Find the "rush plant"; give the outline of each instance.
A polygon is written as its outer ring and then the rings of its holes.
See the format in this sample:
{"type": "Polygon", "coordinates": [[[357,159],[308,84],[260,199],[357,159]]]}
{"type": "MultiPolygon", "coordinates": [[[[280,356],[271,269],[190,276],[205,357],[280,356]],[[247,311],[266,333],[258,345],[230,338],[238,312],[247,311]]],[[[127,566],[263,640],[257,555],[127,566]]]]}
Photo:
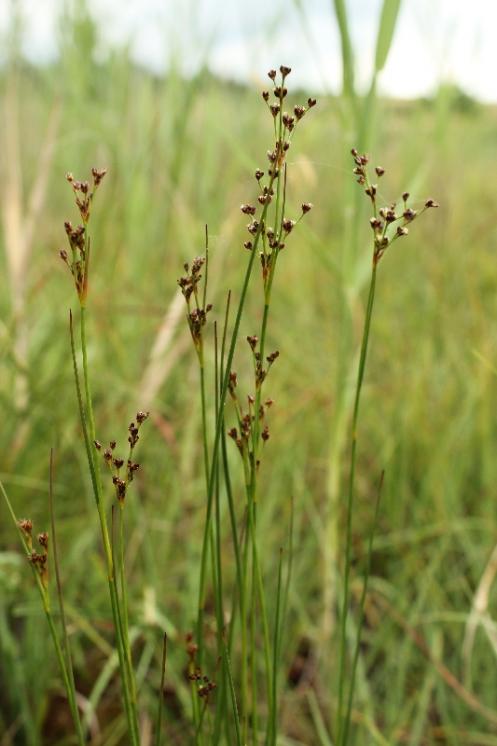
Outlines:
{"type": "Polygon", "coordinates": [[[268,415],[273,402],[266,394],[266,379],[280,354],[279,350],[267,351],[267,337],[272,295],[278,261],[298,223],[313,207],[305,201],[296,220],[287,215],[287,155],[302,120],[317,101],[310,97],[305,105],[297,104],[285,111],[288,93],[286,85],[291,68],[283,66],[268,73],[273,88],[262,93],[273,126],[274,144],[267,152],[267,169],[258,168],[254,175],[257,189],[255,202],[241,204],[241,212],[248,217],[248,237],[243,244],[249,255],[232,330],[228,333],[231,293],[228,297],[219,351],[215,333],[216,414],[212,448],[209,453],[205,387],[204,329],[212,304],[206,303],[208,258],[207,243],[205,255],[184,266],[186,274],[178,281],[187,304],[187,319],[199,364],[206,499],[205,523],[200,566],[196,640],[189,639],[190,678],[201,683],[196,690],[205,703],[200,710],[193,691],[193,713],[198,743],[203,743],[203,722],[212,684],[206,688],[204,679],[205,645],[205,603],[209,569],[217,624],[216,660],[221,661],[221,683],[214,722],[207,734],[208,743],[218,743],[222,725],[221,708],[229,691],[231,697],[234,738],[240,744],[255,743],[277,744],[278,699],[277,695],[283,612],[281,561],[277,583],[266,588],[257,528],[257,505],[264,497],[259,477],[265,447],[270,437],[268,415]],[[252,391],[241,394],[238,374],[233,368],[240,327],[255,263],[260,263],[261,281],[255,292],[261,292],[261,327],[247,338],[249,363],[252,374],[252,391]],[[235,584],[231,596],[237,599],[226,618],[225,590],[221,571],[220,482],[224,483],[231,520],[231,538],[234,548],[236,567],[235,584]],[[242,462],[244,501],[235,498],[226,444],[226,435],[233,441],[242,462]],[[235,637],[239,642],[237,660],[239,691],[234,690],[231,666],[235,637]],[[277,595],[275,619],[269,620],[266,597],[269,592],[277,595]],[[235,424],[226,429],[226,401],[231,401],[235,424]],[[263,696],[259,690],[259,644],[263,652],[263,696]],[[260,721],[259,706],[260,699],[266,703],[264,720],[260,721]],[[241,507],[243,528],[238,528],[241,507]],[[202,271],[205,275],[201,290],[202,271]]]}
{"type": "MultiPolygon", "coordinates": [[[[282,676],[282,652],[292,564],[292,526],[288,528],[288,544],[279,551],[277,570],[270,575],[261,545],[260,507],[268,498],[262,471],[268,450],[279,446],[270,436],[273,401],[268,387],[286,349],[277,349],[269,342],[273,295],[278,289],[277,268],[284,262],[295,231],[314,206],[298,195],[299,208],[293,216],[289,208],[288,154],[298,130],[316,104],[314,97],[289,106],[288,79],[292,69],[285,66],[269,71],[270,89],[262,92],[273,134],[263,167],[255,169],[253,194],[239,208],[248,221],[240,255],[246,256],[243,277],[237,294],[224,287],[219,312],[209,297],[210,252],[207,226],[204,253],[185,263],[178,283],[186,305],[186,320],[198,369],[198,399],[203,465],[203,517],[196,591],[183,653],[183,691],[191,701],[191,718],[183,718],[184,742],[197,745],[277,746],[280,727],[279,687],[282,676]],[[223,546],[233,546],[234,570],[228,575],[223,566],[223,546]],[[239,345],[242,323],[251,327],[243,345],[239,345]],[[248,299],[258,312],[247,314],[248,299]]],[[[70,273],[77,298],[77,313],[69,315],[70,346],[79,415],[103,551],[126,728],[126,744],[141,746],[140,706],[130,630],[129,587],[126,572],[126,506],[138,465],[135,453],[149,412],[139,410],[127,429],[126,451],[121,451],[116,440],[105,443],[98,436],[94,412],[87,328],[92,247],[89,227],[95,199],[107,170],[92,168],[90,182],[67,175],[79,216],[78,224],[64,223],[68,246],[59,253],[70,273]]],[[[417,209],[406,191],[398,202],[381,206],[378,185],[370,177],[368,156],[353,148],[354,174],[371,205],[371,270],[351,419],[350,466],[344,505],[345,517],[342,594],[339,610],[337,692],[333,741],[336,746],[350,746],[351,720],[374,533],[370,537],[366,570],[353,646],[347,645],[351,608],[351,580],[358,434],[362,387],[365,376],[380,260],[400,239],[404,240],[417,217],[438,204],[430,199],[417,209]]],[[[52,493],[53,457],[50,462],[50,491],[51,539],[44,531],[34,540],[31,520],[18,520],[1,482],[0,488],[30,564],[53,641],[79,746],[88,738],[80,718],[60,580],[52,493]],[[59,620],[52,611],[49,563],[54,562],[59,620]]],[[[155,746],[160,746],[163,727],[162,697],[166,679],[166,640],[164,636],[155,737],[155,746]]],[[[384,175],[383,167],[373,169],[378,182],[384,175]]]]}
{"type": "MultiPolygon", "coordinates": [[[[372,232],[372,257],[371,272],[360,349],[351,425],[350,459],[345,511],[346,519],[343,588],[340,616],[338,683],[338,701],[336,715],[336,746],[346,746],[349,742],[349,732],[364,609],[372,548],[372,535],[369,543],[367,568],[361,600],[355,647],[352,654],[348,685],[348,696],[346,692],[347,625],[350,606],[350,579],[352,560],[352,538],[359,415],[362,388],[366,367],[376,290],[378,266],[386,251],[397,241],[406,237],[413,222],[428,209],[439,207],[433,199],[427,199],[421,209],[416,209],[409,205],[410,195],[406,190],[402,195],[401,201],[384,206],[379,206],[379,195],[378,184],[373,182],[368,171],[369,157],[353,148],[351,152],[355,165],[353,171],[358,184],[362,187],[371,204],[373,214],[370,219],[370,225],[372,232]]],[[[375,166],[374,173],[378,180],[383,177],[385,170],[382,166],[375,166]]]]}

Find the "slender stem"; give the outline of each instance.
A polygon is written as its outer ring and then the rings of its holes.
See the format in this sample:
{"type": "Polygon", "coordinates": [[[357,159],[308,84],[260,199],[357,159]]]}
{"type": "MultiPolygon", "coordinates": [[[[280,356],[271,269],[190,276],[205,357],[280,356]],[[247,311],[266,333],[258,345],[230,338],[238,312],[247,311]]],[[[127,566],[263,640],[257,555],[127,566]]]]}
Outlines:
{"type": "Polygon", "coordinates": [[[87,353],[86,322],[86,311],[85,306],[81,305],[80,325],[81,345],[83,361],[83,375],[86,404],[86,409],[82,399],[75,354],[74,338],[71,319],[71,343],[78,401],[88,460],[100,523],[103,544],[107,567],[109,590],[120,666],[123,697],[131,739],[132,746],[139,746],[139,732],[137,710],[133,695],[135,688],[130,652],[126,642],[115,577],[113,551],[110,539],[102,496],[103,492],[100,469],[94,457],[93,446],[95,439],[95,427],[87,353]]]}
{"type": "Polygon", "coordinates": [[[278,661],[280,650],[280,621],[281,607],[282,585],[282,564],[283,552],[281,548],[278,567],[278,576],[275,621],[274,625],[273,648],[272,705],[270,716],[268,739],[270,746],[276,746],[277,736],[277,717],[278,713],[277,702],[278,661]]]}
{"type": "MultiPolygon", "coordinates": [[[[131,647],[129,641],[128,597],[125,570],[125,550],[124,527],[124,503],[120,501],[119,506],[119,578],[122,609],[122,621],[124,640],[124,648],[128,657],[128,668],[132,671],[131,647]]],[[[133,702],[136,702],[136,683],[133,675],[130,679],[132,698],[133,702]]]]}
{"type": "Polygon", "coordinates": [[[253,559],[255,567],[255,577],[257,586],[258,598],[261,616],[263,632],[264,658],[266,679],[266,688],[268,704],[268,710],[271,711],[272,706],[271,695],[272,691],[271,678],[271,648],[267,613],[263,580],[259,557],[256,533],[256,505],[253,500],[252,505],[253,516],[250,525],[253,554],[253,559]]]}
{"type": "Polygon", "coordinates": [[[347,745],[355,686],[356,673],[359,658],[362,628],[365,614],[365,604],[370,575],[371,569],[373,547],[373,543],[377,525],[380,501],[384,478],[384,472],[382,472],[379,483],[377,492],[373,522],[369,537],[366,567],[363,585],[359,607],[359,616],[351,675],[350,680],[348,701],[344,729],[343,743],[347,745]]]}
{"type": "Polygon", "coordinates": [[[346,633],[349,599],[349,590],[352,553],[352,521],[354,501],[354,491],[356,466],[357,432],[361,393],[367,357],[369,339],[374,302],[376,284],[377,262],[373,259],[371,277],[362,338],[353,412],[350,466],[347,497],[345,565],[340,627],[338,698],[336,737],[337,746],[345,746],[343,723],[346,646],[346,633]]]}
{"type": "MultiPolygon", "coordinates": [[[[251,579],[251,598],[250,621],[251,666],[252,712],[251,725],[253,746],[257,746],[258,736],[258,702],[257,669],[257,649],[256,636],[257,622],[257,592],[256,569],[256,555],[254,542],[252,542],[251,579]]],[[[252,521],[253,519],[253,511],[252,513],[252,521]]]]}
{"type": "MultiPolygon", "coordinates": [[[[219,407],[212,450],[212,464],[216,463],[218,455],[221,436],[224,420],[224,411],[229,383],[229,377],[233,360],[249,284],[256,255],[258,255],[258,247],[261,237],[261,228],[264,223],[269,205],[265,203],[261,216],[259,228],[254,238],[254,243],[250,255],[245,274],[229,347],[224,374],[222,381],[219,400],[219,407]]],[[[210,531],[211,510],[216,481],[216,470],[211,468],[208,482],[206,523],[202,548],[201,568],[205,567],[208,544],[207,538],[210,531]]],[[[200,616],[203,603],[205,580],[205,573],[200,572],[199,597],[200,603],[198,611],[200,616]]],[[[269,188],[271,188],[274,181],[274,176],[270,182],[269,188]]],[[[201,640],[198,640],[199,650],[201,650],[201,640]]]]}
{"type": "Polygon", "coordinates": [[[162,727],[163,697],[166,665],[167,653],[167,634],[164,632],[163,643],[160,686],[158,701],[158,707],[156,731],[155,746],[160,746],[162,739],[162,727]]]}
{"type": "MultiPolygon", "coordinates": [[[[215,574],[217,581],[215,589],[217,624],[217,635],[218,655],[221,662],[221,679],[218,696],[212,741],[217,744],[220,738],[223,715],[226,709],[226,698],[228,685],[227,676],[227,662],[224,652],[226,648],[225,641],[225,633],[223,599],[223,581],[221,547],[221,518],[220,495],[220,467],[218,459],[215,466],[217,474],[215,496],[215,524],[213,532],[215,537],[215,563],[216,567],[215,574]]],[[[218,336],[217,323],[214,323],[214,350],[215,354],[214,377],[214,390],[215,414],[217,419],[219,404],[219,385],[221,365],[218,336]]]]}
{"type": "MultiPolygon", "coordinates": [[[[79,744],[82,746],[85,742],[79,717],[79,713],[71,685],[70,675],[68,671],[67,664],[58,636],[50,606],[50,600],[47,588],[44,585],[36,568],[31,564],[33,574],[36,582],[55,649],[68,698],[70,708],[74,723],[79,744]]],[[[31,550],[20,527],[12,505],[9,499],[2,482],[0,480],[0,488],[9,512],[18,532],[21,541],[27,556],[29,556],[31,550]]]]}
{"type": "Polygon", "coordinates": [[[54,469],[53,460],[53,448],[50,452],[49,481],[49,509],[51,528],[51,544],[52,548],[56,582],[58,603],[62,630],[62,636],[67,668],[67,677],[69,684],[68,694],[69,704],[76,731],[78,742],[83,746],[85,742],[83,731],[76,699],[76,691],[71,651],[67,631],[67,627],[64,606],[61,580],[60,576],[56,535],[56,527],[53,500],[53,473],[54,469]]]}
{"type": "Polygon", "coordinates": [[[248,568],[249,546],[249,524],[251,520],[249,509],[247,505],[246,523],[247,522],[242,564],[242,583],[240,591],[241,595],[241,605],[243,612],[240,619],[241,633],[241,695],[242,717],[242,733],[243,743],[247,745],[248,733],[248,722],[249,718],[248,707],[248,655],[247,632],[247,610],[248,588],[248,568]]]}
{"type": "MultiPolygon", "coordinates": [[[[242,590],[242,562],[240,550],[240,542],[236,520],[236,515],[232,490],[227,451],[225,426],[223,421],[221,436],[221,444],[224,481],[226,490],[235,557],[236,573],[236,585],[234,591],[227,647],[223,638],[225,661],[229,687],[230,691],[237,738],[237,742],[241,743],[239,712],[231,672],[230,655],[235,625],[237,600],[239,604],[241,621],[245,618],[245,608],[242,590]]],[[[225,348],[231,298],[231,291],[228,291],[223,328],[219,366],[219,380],[223,379],[225,367],[225,348]]]]}
{"type": "MultiPolygon", "coordinates": [[[[137,720],[136,721],[136,731],[133,724],[134,717],[133,715],[136,711],[133,707],[133,701],[131,693],[131,685],[129,678],[126,649],[125,649],[123,625],[118,593],[115,577],[114,575],[111,582],[109,582],[109,588],[113,613],[115,612],[117,618],[116,637],[123,695],[125,710],[131,737],[133,740],[133,746],[139,743],[139,736],[137,720]]],[[[114,524],[114,506],[112,506],[111,519],[111,530],[110,534],[111,552],[113,567],[115,567],[117,563],[115,555],[114,524]]]]}
{"type": "Polygon", "coordinates": [[[232,676],[230,659],[228,650],[225,645],[224,654],[226,659],[227,667],[227,675],[228,679],[233,711],[234,715],[236,738],[237,746],[242,746],[239,717],[238,709],[235,690],[232,676]]]}
{"type": "Polygon", "coordinates": [[[209,456],[207,432],[206,398],[205,383],[205,370],[202,349],[199,354],[200,389],[201,401],[202,435],[205,479],[207,494],[207,501],[206,518],[204,526],[204,533],[201,558],[198,603],[197,632],[198,658],[200,664],[202,659],[203,645],[202,646],[203,632],[204,599],[207,565],[208,557],[207,553],[208,547],[208,539],[211,529],[211,522],[212,504],[213,496],[210,492],[209,487],[209,456]]]}

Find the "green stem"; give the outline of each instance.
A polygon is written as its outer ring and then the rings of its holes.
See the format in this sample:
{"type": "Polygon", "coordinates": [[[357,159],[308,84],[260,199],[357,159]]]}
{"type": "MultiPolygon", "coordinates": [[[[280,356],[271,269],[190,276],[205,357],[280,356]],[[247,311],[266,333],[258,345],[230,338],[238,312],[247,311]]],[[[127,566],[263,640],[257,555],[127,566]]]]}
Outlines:
{"type": "Polygon", "coordinates": [[[360,405],[360,399],[367,357],[369,339],[374,302],[376,284],[377,262],[374,257],[373,263],[363,330],[352,420],[352,432],[350,466],[347,497],[345,566],[340,624],[340,631],[338,695],[338,699],[336,736],[337,746],[345,746],[343,722],[346,646],[346,633],[349,599],[350,574],[352,555],[352,525],[356,463],[357,439],[357,429],[360,405]]]}
{"type": "Polygon", "coordinates": [[[257,626],[256,622],[257,618],[257,594],[255,545],[252,543],[251,591],[250,628],[251,660],[252,718],[251,717],[252,742],[253,746],[257,746],[258,736],[258,706],[257,665],[257,654],[256,631],[257,626]]]}
{"type": "Polygon", "coordinates": [[[278,714],[277,701],[278,662],[280,650],[280,619],[281,607],[282,585],[282,561],[283,553],[280,548],[280,555],[278,569],[278,576],[275,621],[273,643],[273,657],[272,696],[272,707],[268,732],[268,742],[270,746],[276,746],[278,728],[277,717],[278,714]]]}
{"type": "Polygon", "coordinates": [[[253,555],[253,560],[255,568],[255,576],[257,587],[257,592],[262,622],[263,634],[264,656],[266,683],[266,688],[269,712],[271,712],[272,706],[271,657],[271,651],[269,629],[262,573],[261,569],[257,542],[256,525],[256,503],[252,500],[252,519],[250,522],[250,526],[253,555]]]}
{"type": "MultiPolygon", "coordinates": [[[[128,668],[132,671],[131,649],[129,640],[128,598],[125,571],[125,551],[124,528],[124,505],[121,501],[119,504],[119,576],[122,610],[122,622],[124,638],[124,648],[128,657],[128,668]]],[[[133,675],[130,681],[131,687],[132,701],[136,703],[136,683],[133,675]]]]}
{"type": "Polygon", "coordinates": [[[62,587],[59,568],[55,518],[53,503],[53,451],[51,448],[50,455],[49,484],[49,508],[51,527],[51,542],[56,580],[57,594],[62,632],[62,637],[65,654],[67,669],[67,677],[69,684],[68,694],[69,704],[76,730],[78,741],[82,746],[85,744],[85,740],[76,700],[76,690],[71,651],[68,637],[66,620],[63,599],[62,587]]]}
{"type": "Polygon", "coordinates": [[[209,475],[210,471],[207,432],[206,397],[205,386],[205,372],[202,349],[199,354],[200,385],[201,403],[202,432],[204,463],[205,479],[207,494],[207,505],[201,556],[199,589],[198,602],[197,633],[198,657],[199,665],[201,665],[203,648],[202,641],[203,633],[204,600],[208,554],[209,538],[211,531],[211,521],[213,494],[209,488],[209,475]]]}
{"type": "Polygon", "coordinates": [[[160,690],[159,689],[158,706],[156,730],[155,746],[161,746],[162,736],[162,728],[163,696],[165,679],[165,675],[167,652],[167,634],[164,632],[161,669],[160,690]]]}
{"type": "MultiPolygon", "coordinates": [[[[67,665],[57,633],[50,606],[50,600],[47,588],[44,585],[36,568],[31,564],[33,574],[36,582],[55,649],[68,699],[71,713],[74,722],[79,745],[83,746],[85,742],[83,734],[76,701],[75,696],[75,691],[71,685],[71,680],[68,672],[67,665]]],[[[6,492],[2,482],[0,480],[0,488],[9,512],[13,521],[27,556],[29,556],[31,552],[23,533],[19,526],[18,521],[11,503],[6,492]]]]}
{"type": "Polygon", "coordinates": [[[249,718],[248,705],[248,684],[249,680],[248,667],[247,614],[248,584],[249,530],[249,523],[250,519],[248,507],[247,506],[246,527],[246,532],[243,549],[242,564],[242,583],[240,591],[241,597],[241,608],[244,609],[240,619],[241,639],[241,697],[242,719],[242,733],[243,743],[247,745],[248,733],[248,722],[249,718]]]}
{"type": "MultiPolygon", "coordinates": [[[[261,237],[261,228],[265,221],[268,207],[266,203],[262,212],[258,231],[254,238],[254,243],[250,255],[245,274],[231,338],[219,398],[219,409],[216,421],[214,440],[212,451],[212,464],[216,463],[218,455],[222,428],[224,421],[224,410],[228,389],[231,369],[249,284],[255,259],[258,254],[258,247],[261,237]]],[[[206,555],[208,547],[208,538],[210,526],[212,502],[216,483],[216,469],[210,469],[208,483],[206,524],[202,548],[201,571],[199,593],[199,599],[203,600],[204,594],[206,555]]],[[[202,647],[202,640],[198,639],[199,653],[202,647]]],[[[269,183],[269,188],[273,186],[274,178],[269,183]]],[[[200,607],[197,613],[201,613],[200,607]]]]}
{"type": "Polygon", "coordinates": [[[78,400],[88,460],[100,522],[102,538],[107,567],[109,589],[121,674],[123,697],[132,746],[139,746],[139,732],[137,710],[133,695],[135,689],[133,672],[131,664],[131,656],[124,631],[115,578],[113,552],[110,540],[102,495],[103,491],[100,470],[94,456],[95,427],[91,391],[87,352],[86,323],[86,311],[85,306],[81,305],[80,325],[81,345],[83,361],[83,375],[86,409],[83,404],[76,362],[73,333],[71,324],[71,341],[78,400]]]}
{"type": "Polygon", "coordinates": [[[365,604],[370,575],[372,558],[374,536],[375,536],[378,517],[381,494],[384,477],[384,472],[382,472],[377,493],[373,523],[369,537],[366,567],[363,585],[359,607],[359,615],[352,668],[350,680],[349,694],[344,729],[343,743],[347,745],[355,685],[356,674],[358,663],[360,650],[361,636],[365,612],[365,604]]]}
{"type": "Polygon", "coordinates": [[[234,716],[236,737],[237,746],[242,746],[240,727],[239,716],[235,690],[232,676],[229,652],[225,645],[224,654],[226,659],[227,669],[227,674],[234,716]]]}

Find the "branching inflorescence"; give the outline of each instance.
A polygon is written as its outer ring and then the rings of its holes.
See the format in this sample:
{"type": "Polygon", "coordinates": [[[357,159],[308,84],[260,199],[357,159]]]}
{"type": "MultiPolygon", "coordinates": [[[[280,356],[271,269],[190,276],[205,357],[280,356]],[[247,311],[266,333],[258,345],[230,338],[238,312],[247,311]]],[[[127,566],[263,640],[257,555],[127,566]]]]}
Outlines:
{"type": "Polygon", "coordinates": [[[65,249],[61,249],[59,253],[61,258],[68,266],[72,274],[80,303],[85,305],[88,288],[88,276],[90,260],[90,242],[88,234],[88,228],[94,196],[107,171],[106,169],[92,168],[92,182],[75,180],[71,173],[66,173],[66,179],[72,187],[75,197],[75,203],[80,213],[82,223],[74,228],[70,221],[66,221],[64,225],[69,244],[70,254],[65,249]]]}
{"type": "MultiPolygon", "coordinates": [[[[357,177],[357,183],[365,187],[364,192],[370,199],[373,209],[373,215],[370,219],[370,225],[374,235],[374,243],[373,260],[376,265],[389,246],[397,240],[408,235],[409,231],[409,225],[427,209],[436,208],[440,205],[432,199],[427,199],[420,211],[409,206],[410,194],[406,190],[402,195],[402,201],[400,206],[395,202],[387,206],[378,207],[378,183],[372,183],[367,168],[369,161],[368,155],[359,153],[354,147],[351,151],[355,164],[353,172],[357,177]]],[[[381,178],[386,170],[380,166],[376,166],[374,170],[377,177],[381,178]]]]}
{"type": "MultiPolygon", "coordinates": [[[[254,744],[258,728],[257,695],[257,629],[261,630],[264,649],[264,672],[268,719],[266,725],[267,744],[275,744],[277,735],[276,668],[281,622],[278,615],[275,624],[272,652],[262,569],[258,551],[256,507],[258,474],[263,446],[270,437],[267,414],[274,402],[263,394],[266,379],[279,354],[279,350],[266,351],[267,333],[272,288],[278,259],[298,223],[313,208],[310,202],[302,202],[300,214],[294,219],[287,215],[287,156],[295,133],[308,111],[316,105],[316,99],[308,98],[307,105],[295,105],[291,111],[283,110],[288,94],[286,83],[291,68],[280,66],[279,73],[271,69],[268,74],[273,86],[271,94],[267,89],[262,94],[273,122],[274,144],[267,152],[267,169],[257,168],[254,174],[258,192],[254,201],[241,204],[241,212],[250,219],[247,225],[248,238],[242,243],[250,255],[231,337],[225,360],[226,316],[221,356],[217,364],[216,428],[211,456],[208,450],[203,337],[207,316],[213,305],[206,303],[208,254],[184,265],[185,275],[178,280],[187,304],[187,320],[199,362],[207,501],[199,587],[199,603],[196,642],[189,640],[190,669],[194,672],[201,663],[204,645],[204,605],[209,551],[214,565],[212,578],[218,628],[218,656],[223,662],[218,702],[230,688],[238,742],[246,743],[251,729],[254,744]],[[257,257],[260,263],[263,295],[262,319],[259,333],[247,336],[253,376],[253,391],[246,396],[240,394],[238,376],[232,367],[241,319],[253,266],[257,257]],[[225,639],[221,568],[219,556],[219,446],[222,442],[224,480],[230,509],[232,537],[235,548],[237,571],[236,602],[229,618],[228,645],[225,639]],[[243,464],[245,489],[243,542],[237,531],[231,494],[231,481],[225,449],[226,434],[235,442],[243,464]],[[240,629],[240,700],[238,704],[233,689],[229,664],[236,623],[240,629]],[[228,396],[233,401],[236,425],[225,430],[225,403],[228,396]],[[212,520],[214,495],[216,498],[216,528],[212,520]],[[206,276],[201,293],[200,285],[204,268],[206,276]],[[238,713],[242,722],[238,728],[238,713]]],[[[193,710],[197,734],[201,729],[203,716],[194,701],[193,710]]]]}
{"type": "MultiPolygon", "coordinates": [[[[376,289],[377,269],[379,262],[389,247],[396,241],[407,236],[411,224],[426,210],[438,207],[438,203],[428,198],[421,209],[417,210],[409,205],[410,195],[406,190],[403,194],[400,204],[395,202],[383,207],[378,207],[378,185],[371,180],[367,167],[370,159],[366,154],[361,154],[354,147],[351,152],[355,165],[353,172],[372,205],[373,215],[370,219],[370,226],[373,232],[372,255],[372,268],[361,343],[352,417],[350,463],[347,490],[346,511],[345,561],[342,602],[340,612],[339,668],[338,673],[338,700],[336,716],[336,746],[347,746],[354,692],[364,607],[368,578],[366,573],[364,584],[364,591],[361,598],[360,618],[350,672],[347,702],[345,698],[345,683],[347,648],[347,623],[350,601],[349,595],[350,575],[352,560],[352,521],[354,505],[354,495],[357,443],[357,433],[362,385],[367,361],[368,348],[376,289]]],[[[378,165],[374,171],[379,180],[384,174],[386,169],[378,165]]]]}
{"type": "MultiPolygon", "coordinates": [[[[127,720],[130,743],[134,746],[139,744],[138,708],[136,686],[129,635],[127,587],[125,573],[124,507],[127,489],[140,465],[133,460],[135,448],[139,439],[139,430],[149,414],[139,411],[128,429],[128,455],[126,460],[114,455],[115,441],[111,441],[108,448],[102,449],[101,442],[97,440],[87,350],[86,313],[90,259],[90,248],[89,223],[95,195],[106,173],[106,169],[92,168],[92,182],[75,180],[71,172],[65,176],[72,188],[82,223],[75,227],[68,220],[64,224],[70,251],[60,250],[59,254],[71,271],[80,307],[80,346],[82,357],[82,387],[77,362],[72,312],[70,316],[70,332],[73,367],[81,422],[95,501],[98,513],[108,576],[109,589],[121,678],[123,699],[127,720]],[[110,470],[113,488],[119,507],[117,553],[113,529],[109,530],[105,495],[97,453],[101,452],[110,470]]],[[[115,512],[112,508],[112,526],[115,512]]]]}

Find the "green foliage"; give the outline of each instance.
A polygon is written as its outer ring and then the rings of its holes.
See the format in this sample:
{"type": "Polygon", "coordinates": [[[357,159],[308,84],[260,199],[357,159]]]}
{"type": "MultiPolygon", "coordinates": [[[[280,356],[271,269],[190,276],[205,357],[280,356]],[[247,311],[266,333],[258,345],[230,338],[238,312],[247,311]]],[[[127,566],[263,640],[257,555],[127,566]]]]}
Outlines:
{"type": "MultiPolygon", "coordinates": [[[[142,469],[129,502],[129,613],[141,706],[155,722],[164,631],[169,636],[163,722],[168,744],[189,744],[189,691],[183,675],[187,659],[183,633],[194,629],[205,500],[200,412],[196,402],[196,361],[184,322],[172,304],[183,261],[202,251],[206,221],[210,232],[210,284],[216,321],[222,324],[226,288],[239,288],[240,268],[246,261],[238,204],[255,199],[250,175],[268,145],[267,123],[249,88],[228,85],[204,74],[186,80],[174,69],[162,80],[135,68],[122,50],[103,63],[91,50],[98,41],[90,34],[74,39],[83,49],[64,46],[60,61],[45,69],[19,68],[13,95],[10,69],[1,70],[0,93],[5,111],[15,102],[19,150],[6,147],[2,128],[1,205],[15,198],[7,156],[18,166],[23,188],[20,212],[25,218],[53,109],[59,100],[61,110],[42,211],[38,215],[26,276],[24,312],[29,328],[27,366],[19,362],[14,345],[18,328],[10,285],[0,296],[0,343],[1,475],[18,515],[47,526],[48,458],[51,445],[57,454],[54,487],[62,581],[77,689],[96,709],[86,715],[90,729],[98,722],[104,744],[125,743],[115,659],[111,646],[105,566],[77,418],[66,318],[74,296],[57,253],[71,207],[64,172],[85,173],[92,164],[110,168],[93,218],[92,295],[88,354],[93,373],[96,433],[105,442],[125,434],[127,422],[139,406],[148,406],[156,414],[142,449],[142,469]],[[19,376],[26,377],[30,407],[20,410],[11,396],[19,376]],[[169,327],[172,337],[154,368],[149,362],[159,334],[169,327]]],[[[420,200],[429,187],[442,206],[434,220],[424,222],[404,246],[400,241],[383,261],[363,395],[352,537],[355,555],[350,584],[352,610],[359,608],[378,473],[386,472],[371,568],[350,744],[496,743],[496,726],[488,715],[496,696],[492,617],[496,610],[492,592],[472,645],[462,648],[475,592],[495,542],[497,308],[495,194],[488,170],[497,146],[495,109],[477,106],[469,119],[459,107],[448,107],[442,90],[430,109],[413,102],[376,101],[376,125],[359,121],[394,185],[420,200]],[[450,672],[473,694],[473,702],[451,685],[450,672]]],[[[335,570],[343,549],[344,489],[351,399],[370,259],[368,214],[357,205],[349,159],[350,135],[337,100],[322,98],[311,126],[299,133],[299,155],[289,172],[294,214],[302,197],[316,206],[287,249],[273,296],[269,347],[281,350],[278,374],[271,383],[272,429],[258,518],[266,580],[274,589],[266,614],[271,621],[279,614],[278,578],[281,546],[285,543],[294,505],[294,555],[286,625],[281,638],[279,732],[297,744],[332,743],[337,658],[333,641],[338,579],[335,570]]],[[[0,578],[0,679],[10,684],[0,692],[0,728],[6,743],[58,743],[71,731],[69,712],[60,705],[61,680],[26,565],[13,559],[17,539],[2,508],[0,578]]],[[[376,67],[391,44],[397,3],[384,3],[376,67]]],[[[241,337],[260,323],[260,304],[249,296],[241,337]]],[[[225,577],[235,574],[234,547],[226,542],[220,554],[225,577]]],[[[238,507],[243,492],[236,454],[228,449],[238,507]]],[[[0,263],[5,278],[8,237],[5,222],[0,233],[0,263]]],[[[353,90],[352,50],[345,51],[348,91],[353,90]]],[[[228,534],[230,517],[226,502],[219,518],[228,534]]],[[[352,655],[356,638],[353,613],[348,637],[352,655]]],[[[343,19],[346,4],[335,3],[343,19]]]]}
{"type": "Polygon", "coordinates": [[[378,74],[385,66],[393,39],[398,16],[401,6],[401,0],[384,0],[382,8],[376,45],[375,64],[375,70],[378,74]]]}

